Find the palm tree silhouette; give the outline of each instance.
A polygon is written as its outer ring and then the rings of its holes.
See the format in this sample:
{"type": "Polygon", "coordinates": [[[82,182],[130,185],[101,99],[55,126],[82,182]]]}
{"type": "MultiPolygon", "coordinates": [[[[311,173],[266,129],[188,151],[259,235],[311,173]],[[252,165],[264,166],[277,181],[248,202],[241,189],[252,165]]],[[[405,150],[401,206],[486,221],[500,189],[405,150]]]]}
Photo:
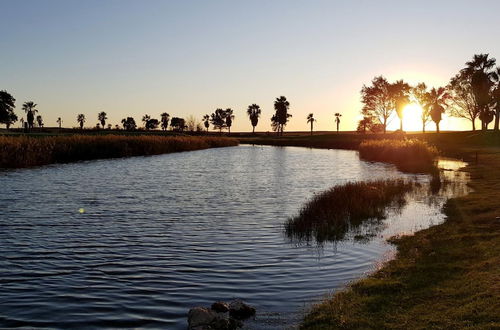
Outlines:
{"type": "Polygon", "coordinates": [[[145,129],[148,130],[149,128],[148,122],[151,120],[151,116],[146,114],[142,117],[142,121],[144,124],[145,129]]]}
{"type": "Polygon", "coordinates": [[[313,115],[313,113],[310,113],[307,117],[307,123],[310,123],[311,127],[310,131],[311,137],[313,134],[313,124],[316,120],[313,115]]]}
{"type": "Polygon", "coordinates": [[[276,99],[274,103],[275,115],[271,119],[273,123],[272,124],[273,128],[277,130],[278,135],[283,135],[284,127],[287,123],[289,119],[292,115],[288,113],[289,108],[290,104],[284,96],[280,96],[280,97],[276,99]]]}
{"type": "Polygon", "coordinates": [[[26,112],[27,116],[28,127],[31,129],[34,127],[34,122],[35,118],[34,114],[38,112],[38,111],[36,108],[36,106],[38,105],[31,101],[30,101],[23,103],[22,109],[26,112]]]}
{"type": "Polygon", "coordinates": [[[98,120],[100,123],[103,129],[105,128],[105,124],[107,119],[107,115],[106,112],[103,111],[98,114],[98,120]]]}
{"type": "Polygon", "coordinates": [[[225,115],[226,125],[228,129],[228,133],[230,134],[231,133],[231,129],[232,123],[235,117],[233,114],[233,110],[231,108],[227,108],[225,111],[225,115]]]}
{"type": "Polygon", "coordinates": [[[339,113],[335,113],[335,117],[336,117],[335,119],[337,131],[337,133],[339,132],[340,118],[343,115],[339,113]]]}
{"type": "Polygon", "coordinates": [[[41,115],[37,115],[36,118],[36,120],[40,129],[41,128],[43,127],[43,120],[41,115]]]}
{"type": "Polygon", "coordinates": [[[80,127],[80,129],[83,129],[83,126],[85,122],[86,121],[85,116],[84,114],[78,114],[77,117],[77,122],[79,123],[80,127]]]}
{"type": "Polygon", "coordinates": [[[61,117],[57,117],[59,118],[56,120],[57,125],[58,123],[59,129],[61,129],[62,121],[61,117]]]}
{"type": "Polygon", "coordinates": [[[430,109],[430,115],[432,119],[436,125],[436,132],[438,133],[440,132],[439,128],[439,124],[442,118],[442,115],[445,111],[445,106],[447,106],[446,102],[449,98],[449,95],[444,87],[440,87],[438,88],[432,88],[427,96],[427,102],[430,109]]]}
{"type": "Polygon", "coordinates": [[[490,91],[494,84],[494,80],[496,75],[496,72],[491,70],[495,67],[496,61],[494,58],[490,58],[488,54],[473,55],[472,61],[466,62],[466,68],[462,70],[463,72],[471,77],[471,85],[475,100],[479,109],[479,117],[482,122],[482,129],[487,130],[487,120],[490,116],[489,111],[490,111],[489,107],[491,102],[491,98],[490,91]]]}
{"type": "Polygon", "coordinates": [[[162,130],[167,130],[170,116],[168,113],[165,112],[161,114],[161,126],[162,130]]]}
{"type": "Polygon", "coordinates": [[[257,126],[259,118],[261,114],[261,110],[259,105],[255,104],[252,104],[248,106],[247,111],[247,115],[248,115],[251,122],[253,128],[252,133],[255,134],[255,127],[257,126]]]}
{"type": "Polygon", "coordinates": [[[206,128],[208,134],[208,132],[210,124],[210,117],[207,113],[206,115],[204,115],[202,120],[204,123],[205,128],[206,128]]]}

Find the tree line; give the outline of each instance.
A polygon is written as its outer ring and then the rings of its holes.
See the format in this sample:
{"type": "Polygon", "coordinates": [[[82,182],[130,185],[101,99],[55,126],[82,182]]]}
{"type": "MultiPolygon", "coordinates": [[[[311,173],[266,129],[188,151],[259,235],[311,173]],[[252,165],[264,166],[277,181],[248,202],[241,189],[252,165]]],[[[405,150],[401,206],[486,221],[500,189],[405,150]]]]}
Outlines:
{"type": "Polygon", "coordinates": [[[494,130],[499,131],[500,113],[500,68],[496,66],[496,60],[487,54],[479,54],[473,56],[472,60],[465,63],[465,67],[458,72],[455,76],[451,78],[447,86],[429,88],[424,82],[412,86],[402,80],[391,83],[384,76],[377,76],[372,80],[370,85],[364,85],[361,90],[361,98],[363,105],[361,112],[363,117],[358,123],[358,132],[386,132],[388,124],[395,112],[400,122],[400,130],[403,130],[403,111],[406,106],[411,103],[417,104],[422,110],[421,116],[422,132],[425,132],[426,124],[433,120],[438,133],[443,113],[447,113],[453,117],[463,118],[471,122],[472,130],[476,130],[475,122],[479,118],[482,130],[487,130],[490,123],[494,120],[494,130]]]}
{"type": "MultiPolygon", "coordinates": [[[[195,131],[209,130],[210,125],[221,133],[227,129],[230,134],[235,117],[233,109],[229,108],[224,109],[218,108],[211,114],[206,114],[199,120],[192,116],[188,116],[187,119],[179,117],[170,117],[170,114],[164,112],[160,114],[160,120],[146,114],[142,117],[143,129],[148,130],[154,130],[160,128],[165,131],[169,128],[174,131],[182,131],[186,130],[195,131]]],[[[289,112],[290,104],[285,96],[279,96],[274,102],[274,108],[275,112],[271,118],[271,127],[279,135],[283,134],[284,128],[292,116],[289,112]]],[[[14,113],[15,105],[15,100],[13,96],[3,89],[0,93],[0,123],[6,125],[8,130],[12,124],[18,121],[18,116],[14,113]]],[[[41,115],[34,116],[39,110],[34,102],[31,101],[23,103],[22,109],[26,112],[26,121],[21,117],[21,124],[28,130],[32,129],[37,122],[38,127],[43,127],[43,121],[41,115]]],[[[258,124],[262,111],[260,106],[256,104],[252,104],[247,107],[246,113],[252,126],[252,133],[255,133],[255,128],[258,124]]],[[[97,123],[95,129],[111,129],[114,127],[107,122],[108,118],[106,112],[102,111],[97,114],[97,123]]],[[[131,131],[139,129],[137,122],[133,117],[126,117],[121,120],[121,125],[124,130],[131,131]]],[[[77,114],[76,119],[79,128],[83,130],[84,126],[87,121],[85,114],[77,114]]],[[[60,129],[63,123],[61,117],[58,117],[56,121],[60,129]]],[[[342,116],[337,112],[337,129],[340,121],[338,117],[342,116]]],[[[114,129],[120,129],[120,125],[115,125],[114,129]]],[[[310,121],[309,116],[306,120],[310,121]]]]}

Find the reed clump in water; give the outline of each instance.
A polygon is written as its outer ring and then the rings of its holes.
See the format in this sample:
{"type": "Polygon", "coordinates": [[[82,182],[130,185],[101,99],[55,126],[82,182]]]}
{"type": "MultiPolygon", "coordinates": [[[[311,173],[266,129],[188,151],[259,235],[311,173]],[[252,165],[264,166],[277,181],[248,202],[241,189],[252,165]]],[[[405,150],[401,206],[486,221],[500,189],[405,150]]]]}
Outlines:
{"type": "Polygon", "coordinates": [[[21,136],[17,137],[0,136],[0,168],[17,168],[50,164],[55,163],[64,163],[85,160],[150,155],[203,149],[217,147],[234,146],[238,144],[236,140],[222,137],[156,136],[129,136],[115,135],[95,136],[74,135],[70,136],[36,137],[21,136]]]}
{"type": "Polygon", "coordinates": [[[385,180],[362,182],[352,182],[332,188],[312,198],[300,211],[298,215],[288,220],[285,224],[285,233],[290,238],[302,241],[309,241],[313,238],[319,243],[326,241],[337,241],[343,239],[348,231],[360,227],[366,220],[380,220],[385,218],[389,207],[401,208],[406,202],[406,194],[412,190],[416,183],[412,181],[406,181],[402,179],[385,180]]]}
{"type": "Polygon", "coordinates": [[[362,160],[385,162],[395,164],[401,170],[406,172],[421,173],[429,173],[435,171],[435,159],[438,154],[437,149],[426,142],[418,139],[391,140],[386,139],[382,140],[367,140],[362,142],[359,146],[359,155],[362,160]]]}

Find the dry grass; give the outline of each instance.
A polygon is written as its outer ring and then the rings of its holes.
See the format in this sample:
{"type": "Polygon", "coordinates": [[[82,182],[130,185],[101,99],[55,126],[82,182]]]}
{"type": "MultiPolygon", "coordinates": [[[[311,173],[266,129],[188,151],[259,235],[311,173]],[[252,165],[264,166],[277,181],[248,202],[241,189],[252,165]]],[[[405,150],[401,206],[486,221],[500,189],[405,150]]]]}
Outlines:
{"type": "Polygon", "coordinates": [[[158,136],[125,136],[115,135],[95,136],[73,135],[70,136],[36,137],[22,136],[16,137],[0,136],[0,168],[16,168],[43,165],[54,163],[64,163],[85,160],[134,156],[153,155],[176,152],[237,145],[237,140],[220,137],[158,136]]]}
{"type": "Polygon", "coordinates": [[[435,159],[438,154],[437,149],[426,142],[418,139],[413,139],[391,140],[386,139],[382,140],[367,140],[362,142],[359,146],[359,155],[362,160],[385,162],[394,164],[402,171],[415,173],[428,173],[433,171],[435,166],[435,159]]]}
{"type": "Polygon", "coordinates": [[[288,220],[285,226],[286,235],[292,239],[309,241],[313,238],[320,243],[324,241],[336,241],[342,239],[347,232],[360,226],[364,221],[372,219],[379,220],[386,218],[386,209],[390,206],[402,207],[406,201],[405,196],[414,186],[415,182],[398,179],[394,180],[384,180],[365,182],[352,182],[332,188],[312,198],[300,211],[298,215],[288,220]]]}

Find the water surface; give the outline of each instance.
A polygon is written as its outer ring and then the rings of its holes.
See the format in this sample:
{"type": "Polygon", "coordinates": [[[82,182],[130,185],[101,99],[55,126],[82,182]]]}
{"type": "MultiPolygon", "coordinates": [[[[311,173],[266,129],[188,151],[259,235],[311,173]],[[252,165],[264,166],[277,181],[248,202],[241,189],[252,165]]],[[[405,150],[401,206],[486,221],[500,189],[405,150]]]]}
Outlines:
{"type": "MultiPolygon", "coordinates": [[[[360,241],[352,235],[344,241],[318,245],[293,242],[284,235],[282,224],[314,194],[348,181],[396,177],[414,178],[425,184],[431,180],[426,176],[403,174],[390,165],[360,161],[355,151],[310,149],[291,147],[241,146],[154,156],[95,161],[0,172],[0,327],[22,326],[31,327],[142,327],[186,329],[186,314],[190,307],[210,304],[217,300],[243,299],[258,308],[257,319],[247,325],[253,328],[282,328],[292,326],[300,317],[303,309],[329,291],[340,288],[371,271],[395,249],[384,241],[391,235],[410,233],[444,221],[440,210],[447,197],[466,193],[464,174],[446,171],[450,184],[442,187],[439,194],[431,199],[421,196],[413,199],[401,210],[391,215],[371,237],[360,241]]],[[[458,166],[451,160],[447,167],[458,166]]]]}

